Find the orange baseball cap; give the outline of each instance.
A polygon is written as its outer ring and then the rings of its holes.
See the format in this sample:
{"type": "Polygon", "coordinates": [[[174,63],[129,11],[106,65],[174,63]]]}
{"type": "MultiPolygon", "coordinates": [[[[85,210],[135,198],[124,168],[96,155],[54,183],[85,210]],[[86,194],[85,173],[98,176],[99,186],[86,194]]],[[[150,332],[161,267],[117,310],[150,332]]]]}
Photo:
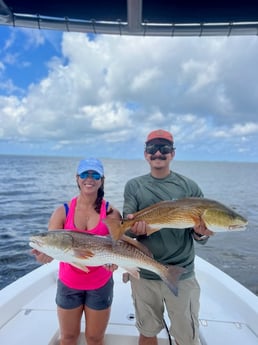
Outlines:
{"type": "Polygon", "coordinates": [[[168,141],[172,143],[173,143],[173,136],[170,132],[160,129],[156,130],[155,130],[149,133],[146,140],[146,143],[155,139],[163,139],[168,141]]]}

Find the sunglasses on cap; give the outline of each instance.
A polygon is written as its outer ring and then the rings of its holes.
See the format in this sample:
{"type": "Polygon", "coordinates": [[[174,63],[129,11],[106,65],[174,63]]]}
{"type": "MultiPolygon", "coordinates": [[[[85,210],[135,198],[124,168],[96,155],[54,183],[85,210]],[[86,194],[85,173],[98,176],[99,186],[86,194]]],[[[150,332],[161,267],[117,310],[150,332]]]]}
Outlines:
{"type": "Polygon", "coordinates": [[[161,144],[149,144],[151,145],[146,145],[145,150],[146,153],[150,154],[154,154],[158,151],[160,151],[161,154],[166,154],[170,153],[174,151],[174,149],[173,145],[161,144]]]}
{"type": "Polygon", "coordinates": [[[79,176],[81,179],[85,179],[89,177],[93,178],[95,180],[99,180],[101,179],[101,175],[99,173],[95,172],[94,172],[84,171],[86,172],[81,172],[83,173],[79,174],[79,176]]]}

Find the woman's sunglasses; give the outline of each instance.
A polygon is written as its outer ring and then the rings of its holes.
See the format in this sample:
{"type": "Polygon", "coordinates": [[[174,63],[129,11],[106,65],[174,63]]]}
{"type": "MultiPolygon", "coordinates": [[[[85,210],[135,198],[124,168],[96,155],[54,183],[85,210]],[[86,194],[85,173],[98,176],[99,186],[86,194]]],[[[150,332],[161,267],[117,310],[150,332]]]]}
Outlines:
{"type": "Polygon", "coordinates": [[[160,151],[161,154],[166,154],[170,153],[174,151],[174,147],[171,145],[157,144],[153,144],[151,145],[146,145],[145,149],[146,153],[150,154],[154,154],[158,151],[160,151]]]}
{"type": "Polygon", "coordinates": [[[81,172],[83,173],[79,174],[79,176],[81,179],[85,179],[89,177],[93,178],[95,180],[99,180],[101,179],[101,175],[99,173],[95,172],[94,172],[84,171],[86,172],[81,172]]]}

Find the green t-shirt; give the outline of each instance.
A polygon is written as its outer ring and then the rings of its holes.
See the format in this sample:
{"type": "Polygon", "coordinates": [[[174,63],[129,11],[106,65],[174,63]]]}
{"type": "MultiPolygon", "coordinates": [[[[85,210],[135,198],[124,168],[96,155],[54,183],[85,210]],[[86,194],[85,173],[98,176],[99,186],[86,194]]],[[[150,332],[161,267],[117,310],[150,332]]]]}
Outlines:
{"type": "MultiPolygon", "coordinates": [[[[125,218],[129,213],[134,213],[158,202],[168,200],[175,200],[187,197],[203,197],[203,193],[197,184],[189,178],[174,172],[170,172],[170,175],[162,179],[155,178],[149,174],[137,177],[130,180],[126,183],[124,194],[124,205],[123,212],[125,218]]],[[[149,236],[138,236],[137,239],[147,247],[153,253],[154,259],[164,264],[169,264],[178,265],[186,268],[186,272],[181,276],[181,280],[187,278],[193,275],[194,269],[194,258],[195,254],[194,247],[194,243],[192,233],[192,229],[173,229],[163,228],[163,229],[149,236]]],[[[160,277],[154,273],[146,270],[140,270],[141,277],[148,279],[160,279],[160,277]]]]}

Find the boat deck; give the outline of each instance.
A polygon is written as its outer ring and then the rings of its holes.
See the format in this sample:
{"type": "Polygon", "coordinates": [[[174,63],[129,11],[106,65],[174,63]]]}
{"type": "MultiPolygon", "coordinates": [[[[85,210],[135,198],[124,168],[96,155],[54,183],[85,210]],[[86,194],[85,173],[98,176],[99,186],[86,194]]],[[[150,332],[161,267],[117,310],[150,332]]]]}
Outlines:
{"type": "MultiPolygon", "coordinates": [[[[56,269],[53,269],[51,273],[48,277],[47,281],[39,281],[34,288],[40,290],[37,295],[30,299],[29,292],[24,289],[21,299],[26,299],[29,301],[19,309],[19,305],[17,312],[0,330],[1,345],[33,344],[42,345],[58,345],[59,334],[58,327],[58,323],[54,298],[56,291],[56,269]]],[[[137,344],[138,340],[138,332],[135,327],[134,310],[131,303],[130,284],[123,284],[121,277],[122,271],[120,274],[116,274],[115,291],[114,290],[115,298],[112,307],[111,315],[105,339],[105,345],[113,345],[117,344],[130,345],[137,344]]],[[[162,331],[160,335],[159,344],[164,345],[168,344],[168,337],[165,331],[162,331]]],[[[1,307],[0,323],[3,314],[14,314],[7,304],[1,307]]],[[[86,345],[83,332],[86,323],[82,319],[81,329],[82,333],[79,340],[78,345],[86,345]]],[[[31,272],[30,275],[32,275],[37,272],[31,272]]],[[[42,266],[40,270],[46,268],[42,266]]],[[[16,305],[11,308],[16,308],[16,305]]]]}
{"type": "MultiPolygon", "coordinates": [[[[41,267],[30,273],[26,280],[22,278],[9,286],[9,288],[0,291],[0,337],[2,345],[32,344],[43,345],[57,345],[59,337],[55,303],[54,299],[56,288],[56,263],[41,267]],[[13,296],[17,297],[14,305],[13,296]]],[[[216,269],[207,270],[207,262],[197,258],[197,275],[202,289],[200,319],[200,328],[202,345],[232,344],[237,345],[258,345],[258,298],[251,293],[244,296],[246,289],[229,277],[228,286],[223,273],[216,269]],[[216,273],[216,279],[212,276],[216,273]]],[[[127,345],[136,345],[138,341],[138,332],[135,327],[134,311],[131,299],[130,284],[122,284],[121,273],[119,269],[115,275],[115,298],[113,303],[110,321],[106,334],[106,345],[122,344],[127,345]]],[[[169,345],[167,333],[164,329],[159,335],[159,345],[169,345]]],[[[78,345],[85,345],[84,335],[82,334],[78,345]]],[[[82,332],[84,328],[84,321],[82,321],[82,332]]],[[[169,326],[167,315],[166,320],[169,326]]]]}

